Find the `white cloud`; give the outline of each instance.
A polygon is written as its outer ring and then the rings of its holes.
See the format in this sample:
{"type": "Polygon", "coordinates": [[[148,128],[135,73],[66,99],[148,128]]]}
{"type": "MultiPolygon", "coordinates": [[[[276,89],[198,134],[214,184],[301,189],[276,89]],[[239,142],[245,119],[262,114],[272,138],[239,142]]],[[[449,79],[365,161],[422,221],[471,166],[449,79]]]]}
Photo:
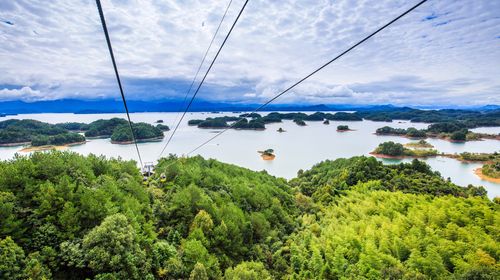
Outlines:
{"type": "MultiPolygon", "coordinates": [[[[460,1],[446,0],[428,2],[354,51],[328,67],[282,98],[278,102],[366,103],[429,104],[437,102],[461,104],[478,103],[500,103],[500,76],[499,19],[500,1],[460,1]],[[373,87],[360,89],[361,84],[373,87]]],[[[224,99],[253,102],[262,101],[281,91],[412,5],[409,1],[397,0],[320,0],[316,1],[300,0],[278,1],[251,0],[207,80],[207,85],[227,89],[222,93],[215,93],[204,86],[198,97],[208,99],[224,99]]],[[[12,98],[28,99],[117,97],[117,88],[94,1],[89,0],[69,1],[28,1],[17,0],[0,2],[0,19],[15,23],[11,25],[0,22],[0,85],[14,85],[19,89],[27,87],[39,93],[21,95],[11,94],[12,98]]],[[[184,90],[176,88],[159,90],[157,86],[148,87],[146,81],[163,79],[189,82],[226,6],[228,1],[202,0],[161,1],[157,0],[105,0],[103,4],[119,68],[125,82],[140,80],[142,85],[124,88],[134,98],[184,96],[184,90]]],[[[221,43],[244,0],[234,0],[226,20],[217,39],[217,44],[221,43]]]]}
{"type": "Polygon", "coordinates": [[[44,96],[40,91],[31,89],[30,87],[23,87],[20,89],[4,89],[0,90],[0,101],[9,100],[20,100],[29,101],[38,100],[42,100],[45,98],[44,96]]]}

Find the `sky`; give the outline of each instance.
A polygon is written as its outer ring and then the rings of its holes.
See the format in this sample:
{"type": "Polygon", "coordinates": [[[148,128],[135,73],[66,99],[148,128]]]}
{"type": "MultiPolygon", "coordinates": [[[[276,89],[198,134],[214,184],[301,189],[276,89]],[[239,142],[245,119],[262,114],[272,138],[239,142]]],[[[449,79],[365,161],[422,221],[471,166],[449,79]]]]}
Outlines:
{"type": "MultiPolygon", "coordinates": [[[[475,105],[500,104],[500,1],[480,0],[431,0],[306,81],[275,103],[300,104],[383,104],[406,105],[475,105]]],[[[274,0],[270,1],[250,0],[199,93],[197,98],[207,101],[258,104],[264,102],[314,70],[418,2],[395,0],[274,0]]],[[[27,101],[66,99],[116,99],[120,97],[95,2],[91,0],[63,1],[12,0],[0,2],[0,101],[22,100],[27,101]]],[[[127,99],[133,100],[172,100],[183,99],[206,49],[230,0],[101,0],[127,99]]],[[[212,59],[245,0],[233,0],[208,58],[212,59]]]]}

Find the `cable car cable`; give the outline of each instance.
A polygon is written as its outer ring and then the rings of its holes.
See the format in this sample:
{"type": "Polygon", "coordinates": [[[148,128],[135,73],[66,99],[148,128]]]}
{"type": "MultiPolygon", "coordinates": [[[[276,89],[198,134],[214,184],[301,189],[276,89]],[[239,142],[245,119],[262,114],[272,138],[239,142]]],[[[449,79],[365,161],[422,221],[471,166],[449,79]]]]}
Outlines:
{"type": "MultiPolygon", "coordinates": [[[[343,56],[372,37],[409,13],[417,8],[429,0],[423,0],[418,3],[398,16],[364,38],[335,57],[312,72],[292,85],[269,100],[250,113],[254,113],[260,110],[288,92],[295,87],[315,74],[324,68],[343,56]]],[[[238,123],[244,119],[242,118],[223,130],[207,140],[186,154],[188,156],[194,152],[207,144],[228,130],[232,128],[238,123]]]]}
{"type": "Polygon", "coordinates": [[[160,158],[161,156],[171,141],[173,137],[178,129],[187,112],[192,104],[198,93],[206,78],[218,57],[220,53],[228,39],[239,19],[249,1],[250,0],[246,0],[227,34],[218,50],[211,63],[199,84],[182,115],[176,126],[159,155],[160,158]]]}
{"type": "Polygon", "coordinates": [[[143,168],[143,164],[141,155],[138,146],[135,134],[133,128],[127,104],[122,85],[115,59],[111,43],[107,27],[100,0],[96,0],[96,3],[99,13],[103,30],[105,35],[108,48],[114,69],[115,74],[118,84],[122,99],[125,109],[129,125],[139,160],[140,161],[141,169],[143,168]]]}
{"type": "Polygon", "coordinates": [[[224,20],[231,5],[233,0],[230,0],[220,21],[213,36],[207,49],[205,52],[200,64],[185,95],[178,112],[174,121],[171,126],[175,125],[178,120],[179,117],[181,112],[181,108],[183,108],[188,96],[191,91],[200,71],[213,44],[215,40],[221,26],[224,20]]]}

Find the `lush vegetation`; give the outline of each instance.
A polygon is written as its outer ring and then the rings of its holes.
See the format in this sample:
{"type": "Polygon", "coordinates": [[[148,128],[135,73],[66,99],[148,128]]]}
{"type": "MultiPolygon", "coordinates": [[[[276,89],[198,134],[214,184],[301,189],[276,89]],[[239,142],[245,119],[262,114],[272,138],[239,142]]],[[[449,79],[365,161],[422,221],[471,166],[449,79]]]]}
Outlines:
{"type": "Polygon", "coordinates": [[[496,178],[500,179],[500,160],[496,160],[490,163],[483,165],[481,173],[489,177],[496,178]]]}
{"type": "Polygon", "coordinates": [[[438,154],[437,150],[431,149],[424,149],[420,148],[416,149],[410,149],[399,143],[396,143],[392,141],[387,141],[389,142],[384,142],[378,145],[378,147],[372,153],[378,155],[383,155],[397,157],[407,156],[410,157],[422,157],[435,156],[438,154]]]}
{"type": "Polygon", "coordinates": [[[434,146],[428,142],[422,139],[417,142],[413,142],[405,144],[404,146],[412,148],[434,148],[434,146]]]}
{"type": "Polygon", "coordinates": [[[249,121],[245,118],[243,118],[234,124],[233,128],[238,129],[255,129],[260,130],[265,129],[265,124],[262,120],[258,119],[253,119],[249,121]]]}
{"type": "Polygon", "coordinates": [[[239,115],[239,117],[230,116],[216,117],[209,117],[204,120],[197,119],[189,120],[188,125],[197,126],[200,128],[224,128],[229,127],[228,122],[236,122],[233,128],[238,129],[259,129],[257,130],[265,129],[265,124],[276,123],[282,122],[284,120],[291,120],[302,126],[306,125],[306,121],[321,121],[325,124],[329,124],[329,120],[358,121],[363,119],[355,113],[351,113],[339,112],[334,114],[330,113],[316,112],[308,115],[308,114],[300,112],[294,113],[285,113],[271,112],[265,116],[255,113],[247,113],[239,115]]]}
{"type": "MultiPolygon", "coordinates": [[[[137,140],[147,140],[163,138],[164,135],[162,130],[157,127],[151,125],[146,123],[133,123],[132,125],[135,136],[137,140]]],[[[116,142],[128,142],[133,141],[133,136],[129,124],[123,124],[116,127],[113,132],[111,136],[111,141],[116,142]]]]}
{"type": "Polygon", "coordinates": [[[157,124],[156,127],[157,128],[161,130],[162,131],[168,131],[170,130],[169,126],[165,125],[160,123],[161,124],[157,124]]]}
{"type": "Polygon", "coordinates": [[[424,195],[404,194],[400,192],[372,191],[382,186],[378,181],[358,185],[334,203],[324,206],[315,214],[306,214],[301,217],[300,223],[302,230],[291,235],[289,250],[293,279],[498,279],[500,272],[498,265],[498,229],[499,207],[484,199],[478,198],[457,198],[449,196],[434,198],[424,195]]]}
{"type": "Polygon", "coordinates": [[[293,122],[300,126],[306,126],[306,123],[301,119],[294,119],[293,122]]]}
{"type": "Polygon", "coordinates": [[[225,128],[229,126],[225,120],[220,118],[210,118],[198,124],[198,127],[201,128],[225,128]]]}
{"type": "Polygon", "coordinates": [[[376,130],[376,134],[383,135],[393,135],[404,136],[412,138],[419,138],[434,137],[456,141],[480,140],[482,138],[496,138],[496,136],[487,134],[475,133],[467,129],[465,123],[455,122],[446,122],[444,123],[440,123],[430,124],[427,129],[418,129],[411,127],[406,129],[400,128],[394,128],[387,126],[381,127],[376,130]]]}
{"type": "Polygon", "coordinates": [[[67,130],[74,131],[85,131],[89,129],[89,125],[84,123],[72,122],[68,122],[64,123],[59,123],[55,125],[58,127],[60,127],[67,130]]]}
{"type": "Polygon", "coordinates": [[[464,152],[459,154],[457,157],[460,160],[466,161],[487,162],[500,161],[500,155],[498,152],[490,153],[476,153],[464,152]]]}
{"type": "Polygon", "coordinates": [[[108,138],[112,135],[115,128],[128,124],[127,120],[119,118],[114,118],[107,120],[101,119],[93,122],[88,125],[88,130],[84,132],[86,137],[103,137],[108,138]]]}
{"type": "Polygon", "coordinates": [[[12,119],[0,122],[0,145],[29,143],[33,146],[54,145],[62,145],[83,142],[86,138],[79,134],[71,132],[63,126],[51,124],[29,119],[19,120],[12,119]]]}
{"type": "Polygon", "coordinates": [[[338,112],[334,114],[329,113],[325,114],[325,118],[328,120],[337,121],[361,121],[363,120],[361,116],[357,113],[350,113],[342,112],[338,112]]]}
{"type": "Polygon", "coordinates": [[[385,127],[379,128],[376,130],[376,134],[383,135],[391,135],[406,136],[412,138],[423,138],[427,137],[426,131],[424,130],[419,130],[415,128],[411,127],[406,129],[402,128],[394,128],[387,126],[383,126],[385,127]]]}
{"type": "Polygon", "coordinates": [[[0,163],[0,278],[11,279],[498,279],[500,271],[498,264],[500,238],[498,234],[499,205],[486,199],[484,189],[471,186],[462,188],[442,178],[424,163],[416,160],[411,163],[387,166],[370,157],[360,157],[322,162],[290,181],[201,157],[185,158],[168,157],[160,160],[155,175],[143,184],[141,175],[134,162],[91,156],[86,157],[67,152],[35,153],[0,163]]]}
{"type": "Polygon", "coordinates": [[[471,110],[453,110],[449,109],[445,110],[422,110],[409,108],[405,107],[406,108],[391,108],[386,110],[368,111],[359,111],[356,113],[365,119],[376,121],[386,121],[390,122],[394,120],[409,120],[412,122],[437,123],[459,123],[467,128],[471,128],[483,126],[500,126],[500,110],[484,111],[486,112],[471,110]]]}
{"type": "Polygon", "coordinates": [[[340,131],[346,131],[350,130],[348,125],[339,125],[338,127],[337,125],[337,130],[340,131]]]}

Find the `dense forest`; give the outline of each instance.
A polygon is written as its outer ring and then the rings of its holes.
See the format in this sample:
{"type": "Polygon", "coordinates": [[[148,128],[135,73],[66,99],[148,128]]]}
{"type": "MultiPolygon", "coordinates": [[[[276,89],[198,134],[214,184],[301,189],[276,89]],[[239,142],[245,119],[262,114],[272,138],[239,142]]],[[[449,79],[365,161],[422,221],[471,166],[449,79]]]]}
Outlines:
{"type": "Polygon", "coordinates": [[[429,147],[424,147],[425,144],[420,143],[406,146],[399,143],[396,143],[392,141],[388,141],[380,144],[378,146],[372,153],[376,155],[383,155],[395,157],[404,157],[402,156],[411,157],[425,157],[434,156],[438,155],[438,151],[429,147]]]}
{"type": "Polygon", "coordinates": [[[394,120],[410,120],[411,122],[426,123],[430,123],[457,122],[462,124],[467,128],[472,128],[484,126],[500,126],[500,110],[481,111],[475,110],[458,110],[454,109],[432,110],[422,110],[405,107],[401,108],[393,108],[373,111],[367,110],[355,112],[364,119],[375,121],[382,121],[391,122],[394,120]]]}
{"type": "MultiPolygon", "coordinates": [[[[115,118],[107,120],[98,120],[89,124],[74,122],[51,124],[29,119],[19,120],[13,119],[0,122],[0,145],[30,144],[33,146],[62,145],[86,142],[86,137],[93,137],[110,138],[114,143],[128,142],[132,141],[132,135],[128,123],[125,119],[115,118]],[[78,132],[84,132],[84,136],[78,132]]],[[[145,123],[133,123],[133,127],[135,135],[138,140],[147,140],[163,138],[163,131],[169,131],[168,125],[158,124],[155,126],[145,123]]]]}
{"type": "Polygon", "coordinates": [[[179,158],[172,156],[160,160],[154,176],[144,183],[135,162],[80,155],[68,152],[33,153],[0,163],[0,278],[5,279],[496,279],[500,278],[499,257],[499,204],[486,199],[483,187],[460,187],[443,178],[418,159],[411,163],[387,166],[370,157],[359,157],[323,162],[306,171],[299,171],[297,178],[287,181],[270,175],[199,157],[179,158]]]}
{"type": "Polygon", "coordinates": [[[424,138],[431,137],[451,140],[454,141],[466,141],[479,140],[482,138],[487,138],[498,139],[499,135],[493,135],[481,133],[475,133],[467,129],[464,123],[456,122],[447,122],[430,124],[426,129],[417,129],[412,127],[404,129],[405,128],[395,128],[387,126],[381,127],[376,130],[376,134],[381,135],[392,135],[403,136],[411,138],[424,138]]]}
{"type": "MultiPolygon", "coordinates": [[[[132,123],[133,132],[137,140],[143,140],[162,139],[164,135],[163,130],[159,128],[146,123],[141,122],[141,123],[132,123]]],[[[111,141],[116,143],[133,141],[133,136],[129,124],[123,124],[116,127],[113,132],[111,136],[111,141]]],[[[168,130],[168,126],[164,126],[167,128],[168,130]]]]}
{"type": "Polygon", "coordinates": [[[84,142],[86,138],[77,133],[71,132],[63,126],[55,125],[29,119],[21,120],[12,119],[0,122],[0,145],[21,144],[29,143],[33,146],[56,145],[61,145],[84,142]]]}

